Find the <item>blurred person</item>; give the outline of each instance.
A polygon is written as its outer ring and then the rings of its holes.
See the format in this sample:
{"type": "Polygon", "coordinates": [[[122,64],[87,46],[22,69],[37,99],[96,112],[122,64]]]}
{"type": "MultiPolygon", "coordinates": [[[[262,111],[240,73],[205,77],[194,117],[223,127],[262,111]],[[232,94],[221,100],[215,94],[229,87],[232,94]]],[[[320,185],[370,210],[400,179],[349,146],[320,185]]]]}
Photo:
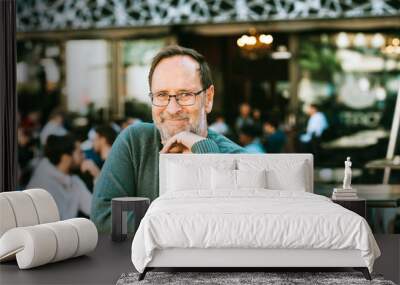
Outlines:
{"type": "Polygon", "coordinates": [[[240,130],[244,125],[250,125],[254,123],[254,122],[251,116],[251,106],[247,103],[241,103],[239,107],[239,116],[236,120],[235,125],[235,129],[238,134],[240,130]]]}
{"type": "Polygon", "coordinates": [[[32,139],[36,139],[39,137],[41,125],[40,122],[42,115],[40,111],[38,110],[32,110],[34,111],[29,111],[27,115],[22,117],[21,121],[20,126],[23,129],[31,135],[32,139]]]}
{"type": "Polygon", "coordinates": [[[96,180],[100,173],[100,170],[108,156],[108,155],[111,150],[112,145],[117,137],[118,133],[111,125],[102,125],[94,128],[94,134],[92,142],[93,146],[91,150],[84,152],[86,158],[81,165],[80,170],[83,174],[87,172],[91,175],[93,182],[92,184],[87,178],[84,179],[86,184],[90,187],[88,188],[91,189],[96,180]],[[92,159],[94,158],[91,152],[93,152],[97,155],[96,160],[92,159]],[[100,163],[97,162],[97,157],[101,158],[100,159],[100,163]]]}
{"type": "Polygon", "coordinates": [[[93,149],[93,144],[96,134],[95,129],[93,126],[89,131],[87,135],[87,140],[81,143],[81,149],[83,152],[85,159],[90,160],[92,160],[98,168],[101,168],[104,162],[102,160],[99,154],[95,152],[94,147],[93,149]]]}
{"type": "Polygon", "coordinates": [[[32,139],[28,131],[20,127],[18,127],[17,132],[18,154],[18,162],[20,166],[22,169],[26,167],[31,159],[33,159],[33,158],[35,154],[34,144],[32,143],[32,139]]]}
{"type": "Polygon", "coordinates": [[[88,165],[90,160],[93,161],[98,168],[101,168],[109,153],[112,145],[118,135],[118,133],[115,128],[108,124],[104,124],[91,129],[88,134],[89,139],[83,143],[85,147],[82,147],[84,154],[85,158],[89,161],[84,163],[85,166],[88,165]]]}
{"type": "Polygon", "coordinates": [[[262,120],[262,114],[260,110],[256,108],[252,110],[252,114],[253,124],[257,129],[258,132],[261,133],[262,133],[262,129],[263,125],[262,120]]]}
{"type": "MultiPolygon", "coordinates": [[[[207,115],[212,110],[214,94],[214,88],[209,67],[203,56],[194,50],[177,46],[169,46],[161,50],[153,59],[148,78],[152,108],[153,123],[139,123],[124,130],[118,137],[114,143],[95,186],[91,218],[100,232],[109,232],[111,228],[111,201],[113,197],[128,196],[136,196],[147,197],[153,200],[159,196],[159,153],[236,153],[245,152],[242,148],[225,137],[209,129],[207,125],[207,115]]],[[[131,225],[134,217],[130,215],[128,224],[131,225]]]]}
{"type": "Polygon", "coordinates": [[[72,175],[72,171],[81,165],[83,157],[80,147],[80,143],[71,135],[55,136],[57,135],[50,135],[47,140],[44,150],[45,157],[41,159],[32,176],[26,188],[42,188],[48,191],[54,198],[59,210],[60,216],[62,220],[77,217],[79,210],[85,215],[89,216],[90,212],[92,195],[83,182],[78,176],[72,175]]]}
{"type": "Polygon", "coordinates": [[[40,141],[43,146],[46,144],[47,136],[52,135],[62,136],[67,134],[67,130],[64,127],[64,113],[58,109],[55,109],[50,115],[49,120],[43,128],[40,134],[40,141]]]}
{"type": "Polygon", "coordinates": [[[259,133],[257,129],[254,125],[250,124],[246,124],[248,125],[243,125],[239,133],[239,139],[240,143],[248,153],[266,153],[266,152],[263,146],[259,137],[259,133]]]}
{"type": "Polygon", "coordinates": [[[93,150],[99,155],[102,160],[102,165],[108,156],[112,146],[118,134],[118,133],[114,128],[109,125],[102,125],[95,128],[95,133],[93,141],[93,150]]]}
{"type": "Polygon", "coordinates": [[[27,184],[29,180],[32,173],[33,161],[38,152],[35,144],[33,139],[28,131],[18,126],[17,133],[17,147],[18,151],[17,152],[19,172],[19,176],[18,178],[20,187],[27,184]]]}
{"type": "Polygon", "coordinates": [[[321,112],[319,111],[318,106],[314,104],[309,104],[311,105],[306,106],[306,113],[309,117],[307,124],[306,133],[302,134],[300,137],[300,141],[303,143],[310,143],[313,137],[318,138],[319,138],[325,130],[329,127],[328,122],[325,115],[321,112]]]}
{"type": "Polygon", "coordinates": [[[281,153],[283,150],[287,140],[287,137],[284,131],[279,127],[279,123],[277,120],[272,119],[265,121],[263,125],[264,137],[264,144],[265,148],[268,153],[281,153]]]}
{"type": "Polygon", "coordinates": [[[209,128],[217,133],[227,136],[230,134],[230,130],[228,125],[226,124],[224,116],[221,114],[217,114],[215,118],[216,118],[214,122],[209,126],[209,128]]]}
{"type": "Polygon", "coordinates": [[[254,110],[253,108],[252,116],[254,121],[261,121],[261,111],[259,109],[255,108],[254,110]]]}
{"type": "Polygon", "coordinates": [[[85,143],[85,148],[83,151],[85,158],[80,167],[80,171],[76,173],[85,183],[89,190],[93,189],[95,183],[100,173],[100,169],[101,169],[111,149],[111,147],[116,138],[118,134],[115,128],[112,124],[106,124],[92,128],[88,135],[90,139],[90,147],[87,140],[85,143]]]}

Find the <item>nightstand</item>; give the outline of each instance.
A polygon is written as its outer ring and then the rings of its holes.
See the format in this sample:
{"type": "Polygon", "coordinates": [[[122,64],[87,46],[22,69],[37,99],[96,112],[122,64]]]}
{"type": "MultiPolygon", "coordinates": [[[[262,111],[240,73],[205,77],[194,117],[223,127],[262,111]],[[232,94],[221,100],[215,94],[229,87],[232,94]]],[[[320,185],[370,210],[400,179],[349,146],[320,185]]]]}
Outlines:
{"type": "Polygon", "coordinates": [[[333,202],[338,204],[345,208],[350,210],[356,213],[366,219],[366,201],[367,200],[363,199],[358,198],[360,199],[350,200],[336,200],[332,199],[333,202]]]}
{"type": "Polygon", "coordinates": [[[111,202],[112,208],[112,241],[122,241],[126,240],[128,236],[128,232],[127,217],[128,212],[133,212],[135,222],[133,236],[136,231],[150,204],[150,199],[142,197],[120,197],[116,198],[113,198],[111,202]]]}

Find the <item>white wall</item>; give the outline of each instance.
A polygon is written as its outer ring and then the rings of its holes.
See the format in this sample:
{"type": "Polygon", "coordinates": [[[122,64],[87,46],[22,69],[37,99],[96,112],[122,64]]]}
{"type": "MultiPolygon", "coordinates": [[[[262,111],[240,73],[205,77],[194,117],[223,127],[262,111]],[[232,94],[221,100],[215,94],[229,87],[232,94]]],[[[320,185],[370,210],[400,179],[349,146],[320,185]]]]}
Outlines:
{"type": "Polygon", "coordinates": [[[148,74],[150,69],[150,65],[131,65],[126,69],[127,87],[127,98],[134,98],[142,102],[146,103],[151,104],[151,101],[148,95],[150,91],[148,84],[148,74]]]}
{"type": "Polygon", "coordinates": [[[83,113],[87,111],[87,106],[90,102],[94,103],[96,108],[105,107],[109,107],[110,89],[110,56],[109,47],[106,41],[102,40],[74,40],[66,42],[66,83],[67,105],[68,110],[83,113]]]}

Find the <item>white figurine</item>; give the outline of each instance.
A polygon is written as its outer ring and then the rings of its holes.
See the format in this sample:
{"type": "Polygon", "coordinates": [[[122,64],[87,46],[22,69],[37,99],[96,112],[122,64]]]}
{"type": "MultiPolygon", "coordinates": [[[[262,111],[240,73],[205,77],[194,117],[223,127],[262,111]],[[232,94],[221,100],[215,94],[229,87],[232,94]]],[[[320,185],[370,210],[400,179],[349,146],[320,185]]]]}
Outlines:
{"type": "Polygon", "coordinates": [[[347,159],[345,162],[344,180],[343,181],[343,189],[352,189],[351,184],[352,174],[351,165],[352,167],[352,162],[350,161],[350,157],[347,157],[347,159]]]}

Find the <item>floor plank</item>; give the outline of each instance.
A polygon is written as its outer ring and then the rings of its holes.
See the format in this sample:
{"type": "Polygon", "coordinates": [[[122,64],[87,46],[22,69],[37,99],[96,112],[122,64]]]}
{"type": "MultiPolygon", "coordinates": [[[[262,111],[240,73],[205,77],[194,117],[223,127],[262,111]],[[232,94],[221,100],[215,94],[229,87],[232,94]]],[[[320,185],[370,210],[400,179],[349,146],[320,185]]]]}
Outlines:
{"type": "Polygon", "coordinates": [[[374,273],[384,274],[385,279],[391,280],[397,284],[400,284],[400,234],[376,234],[375,237],[381,251],[381,256],[376,261],[374,267],[374,273]]]}

